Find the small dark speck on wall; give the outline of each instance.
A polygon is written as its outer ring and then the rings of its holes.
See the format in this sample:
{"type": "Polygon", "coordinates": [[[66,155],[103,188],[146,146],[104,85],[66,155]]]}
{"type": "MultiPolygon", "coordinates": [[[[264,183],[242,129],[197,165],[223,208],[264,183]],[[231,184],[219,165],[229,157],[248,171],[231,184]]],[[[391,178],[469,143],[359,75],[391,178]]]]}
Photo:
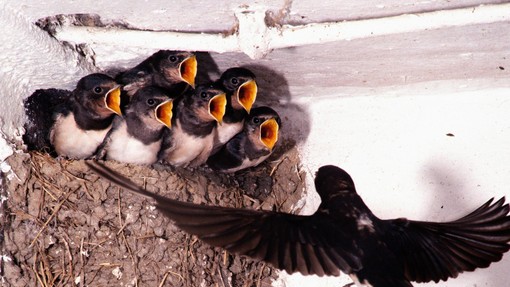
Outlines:
{"type": "Polygon", "coordinates": [[[499,66],[500,71],[501,70],[505,70],[506,69],[502,66],[499,66]]]}
{"type": "Polygon", "coordinates": [[[450,137],[454,137],[455,135],[451,133],[447,133],[446,136],[450,137]]]}

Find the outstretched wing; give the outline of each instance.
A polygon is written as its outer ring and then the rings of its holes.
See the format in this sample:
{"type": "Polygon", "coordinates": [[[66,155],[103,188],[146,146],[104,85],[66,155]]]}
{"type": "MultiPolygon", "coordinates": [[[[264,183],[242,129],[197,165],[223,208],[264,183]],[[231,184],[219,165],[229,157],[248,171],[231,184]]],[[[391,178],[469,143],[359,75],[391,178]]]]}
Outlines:
{"type": "Polygon", "coordinates": [[[299,272],[306,275],[311,274],[322,275],[339,275],[340,271],[351,273],[361,268],[359,253],[352,243],[340,247],[336,239],[343,236],[338,234],[341,230],[333,228],[329,218],[319,213],[309,216],[300,216],[283,213],[200,205],[166,198],[149,192],[139,187],[128,179],[102,165],[86,163],[90,168],[107,179],[127,189],[142,195],[151,197],[156,200],[156,207],[164,214],[174,221],[177,226],[189,233],[195,235],[203,241],[211,245],[221,247],[233,253],[244,255],[270,263],[276,268],[284,270],[290,273],[299,272]]]}
{"type": "Polygon", "coordinates": [[[492,199],[468,215],[457,220],[444,223],[439,223],[416,221],[401,219],[386,221],[389,225],[390,230],[387,235],[386,243],[402,261],[406,277],[413,281],[422,282],[446,280],[450,277],[454,278],[463,271],[472,271],[477,268],[487,268],[491,263],[501,260],[503,253],[509,250],[510,232],[509,204],[504,204],[504,197],[496,202],[492,199]]]}
{"type": "Polygon", "coordinates": [[[247,210],[199,205],[166,199],[157,201],[157,207],[183,230],[195,235],[208,244],[224,248],[230,252],[244,255],[267,262],[279,269],[285,270],[289,273],[299,272],[305,275],[314,274],[321,276],[326,275],[339,275],[339,270],[349,273],[360,268],[359,258],[355,254],[356,250],[345,250],[349,248],[337,248],[334,235],[331,234],[331,222],[317,214],[310,216],[299,216],[283,213],[247,210]]]}

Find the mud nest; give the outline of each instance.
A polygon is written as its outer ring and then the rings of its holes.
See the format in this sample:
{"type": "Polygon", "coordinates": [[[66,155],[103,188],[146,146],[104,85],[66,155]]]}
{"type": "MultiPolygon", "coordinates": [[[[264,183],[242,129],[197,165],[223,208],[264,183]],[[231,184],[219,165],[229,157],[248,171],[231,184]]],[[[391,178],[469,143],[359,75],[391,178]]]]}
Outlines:
{"type": "MultiPolygon", "coordinates": [[[[3,245],[2,286],[229,286],[270,286],[276,275],[275,270],[268,265],[206,245],[196,238],[181,231],[168,219],[158,212],[151,200],[128,192],[99,177],[88,169],[83,161],[57,160],[45,154],[20,152],[7,159],[16,175],[6,183],[7,197],[3,207],[2,225],[3,245]]],[[[300,207],[296,206],[304,191],[304,177],[295,148],[291,148],[283,155],[277,155],[258,167],[232,175],[217,174],[206,168],[191,170],[158,165],[148,166],[127,165],[115,162],[105,162],[109,166],[151,191],[175,199],[202,204],[293,212],[297,212],[300,207]]]]}

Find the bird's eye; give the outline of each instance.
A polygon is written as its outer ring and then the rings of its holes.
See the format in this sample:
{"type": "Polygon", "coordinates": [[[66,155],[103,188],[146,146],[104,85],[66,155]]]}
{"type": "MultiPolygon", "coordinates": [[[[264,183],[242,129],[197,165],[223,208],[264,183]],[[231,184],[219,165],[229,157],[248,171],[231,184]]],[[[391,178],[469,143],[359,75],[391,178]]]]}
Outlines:
{"type": "Polygon", "coordinates": [[[232,84],[237,85],[239,82],[237,78],[232,78],[231,81],[232,84]]]}
{"type": "Polygon", "coordinates": [[[200,97],[204,99],[207,98],[207,93],[206,92],[202,92],[200,95],[200,97]]]}
{"type": "Polygon", "coordinates": [[[100,87],[95,87],[94,90],[94,92],[98,94],[102,92],[102,88],[100,87]]]}
{"type": "Polygon", "coordinates": [[[168,59],[172,62],[176,62],[177,61],[177,57],[173,55],[171,55],[171,57],[170,55],[168,59]]]}
{"type": "Polygon", "coordinates": [[[254,121],[252,122],[256,124],[260,123],[260,119],[256,117],[255,118],[254,117],[252,121],[254,121]]]}
{"type": "Polygon", "coordinates": [[[153,106],[155,104],[155,100],[153,99],[149,99],[148,98],[147,103],[149,106],[153,106]]]}

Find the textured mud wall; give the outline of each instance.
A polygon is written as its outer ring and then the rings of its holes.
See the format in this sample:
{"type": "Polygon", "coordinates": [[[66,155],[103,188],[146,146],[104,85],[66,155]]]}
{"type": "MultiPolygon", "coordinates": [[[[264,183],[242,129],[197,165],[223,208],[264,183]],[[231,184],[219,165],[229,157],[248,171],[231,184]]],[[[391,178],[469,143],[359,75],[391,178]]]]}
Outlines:
{"type": "MultiPolygon", "coordinates": [[[[25,154],[20,153],[9,158],[8,162],[16,172],[16,177],[8,183],[9,196],[5,204],[7,218],[2,223],[5,240],[1,253],[10,261],[3,265],[3,286],[119,286],[269,286],[275,278],[275,271],[269,266],[210,247],[181,231],[157,211],[151,201],[122,190],[90,172],[82,161],[57,160],[37,153],[25,154]]],[[[256,169],[233,176],[218,175],[204,169],[193,170],[175,169],[163,166],[148,167],[127,165],[111,162],[107,164],[149,190],[168,197],[196,203],[216,205],[297,212],[296,205],[304,191],[303,174],[294,148],[281,158],[264,164],[256,169]]]]}

